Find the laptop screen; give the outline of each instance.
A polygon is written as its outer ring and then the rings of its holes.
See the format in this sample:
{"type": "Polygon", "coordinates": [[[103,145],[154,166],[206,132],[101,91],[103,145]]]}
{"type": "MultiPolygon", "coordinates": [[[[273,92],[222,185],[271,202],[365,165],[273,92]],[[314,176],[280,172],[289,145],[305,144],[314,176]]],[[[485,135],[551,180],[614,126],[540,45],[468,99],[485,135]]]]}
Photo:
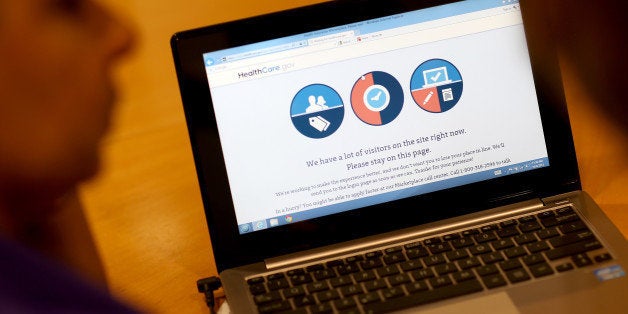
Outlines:
{"type": "Polygon", "coordinates": [[[539,109],[518,1],[483,0],[467,1],[358,22],[206,53],[203,57],[239,232],[244,234],[454,187],[549,166],[539,109]]]}

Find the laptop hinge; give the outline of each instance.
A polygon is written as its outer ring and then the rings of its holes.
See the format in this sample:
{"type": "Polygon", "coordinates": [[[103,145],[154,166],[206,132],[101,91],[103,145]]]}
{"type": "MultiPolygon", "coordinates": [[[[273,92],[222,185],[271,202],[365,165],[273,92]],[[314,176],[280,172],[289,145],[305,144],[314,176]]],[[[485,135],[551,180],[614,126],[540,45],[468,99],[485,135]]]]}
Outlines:
{"type": "Polygon", "coordinates": [[[267,269],[269,270],[303,264],[314,263],[329,259],[337,258],[373,248],[397,244],[406,241],[410,241],[439,234],[486,224],[512,216],[526,213],[543,208],[545,204],[538,198],[485,211],[437,222],[389,233],[385,236],[374,236],[311,250],[304,252],[289,254],[284,256],[271,258],[264,261],[267,269]]]}
{"type": "Polygon", "coordinates": [[[569,192],[549,197],[543,198],[541,200],[544,206],[558,206],[567,204],[572,203],[574,198],[577,197],[580,192],[581,191],[572,191],[570,192],[569,192]]]}

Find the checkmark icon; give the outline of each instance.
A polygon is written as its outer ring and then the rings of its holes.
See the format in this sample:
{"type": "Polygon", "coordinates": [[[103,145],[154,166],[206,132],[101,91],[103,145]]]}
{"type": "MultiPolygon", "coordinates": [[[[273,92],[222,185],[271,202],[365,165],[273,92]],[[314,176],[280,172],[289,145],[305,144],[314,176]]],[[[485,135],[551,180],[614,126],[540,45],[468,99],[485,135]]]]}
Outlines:
{"type": "Polygon", "coordinates": [[[441,76],[442,72],[439,72],[434,75],[435,76],[430,77],[430,79],[434,82],[436,82],[439,78],[441,76]]]}

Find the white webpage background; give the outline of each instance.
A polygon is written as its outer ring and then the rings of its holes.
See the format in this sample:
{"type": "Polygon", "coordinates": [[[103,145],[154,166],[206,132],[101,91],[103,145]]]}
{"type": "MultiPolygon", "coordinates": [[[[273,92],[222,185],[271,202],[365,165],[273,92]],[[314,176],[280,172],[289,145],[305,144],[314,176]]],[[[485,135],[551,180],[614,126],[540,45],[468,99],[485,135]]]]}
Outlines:
{"type": "MultiPolygon", "coordinates": [[[[346,162],[369,161],[374,158],[368,156],[311,167],[306,166],[307,161],[336,156],[372,147],[388,145],[421,136],[428,136],[443,131],[465,129],[466,134],[438,142],[431,141],[425,145],[414,145],[413,149],[430,147],[431,153],[422,159],[451,154],[499,143],[505,143],[505,149],[491,151],[475,157],[473,165],[507,156],[515,163],[547,157],[540,117],[522,26],[518,25],[334,63],[211,89],[214,107],[238,224],[257,221],[276,216],[276,209],[290,208],[315,201],[319,196],[314,197],[305,192],[278,197],[274,193],[409,163],[406,159],[354,170],[347,170],[346,162]],[[297,131],[291,122],[290,111],[291,101],[299,90],[310,84],[325,84],[336,90],[342,98],[345,106],[344,119],[339,129],[329,137],[320,139],[308,138],[297,131]],[[358,119],[351,109],[350,95],[353,85],[362,75],[373,71],[384,71],[396,77],[403,89],[405,98],[402,111],[394,121],[382,126],[367,125],[358,119]],[[410,79],[413,71],[423,62],[434,58],[444,59],[454,64],[460,72],[464,83],[462,96],[455,108],[443,113],[429,113],[418,107],[410,95],[410,79]]],[[[378,158],[388,154],[376,154],[378,158]]]]}

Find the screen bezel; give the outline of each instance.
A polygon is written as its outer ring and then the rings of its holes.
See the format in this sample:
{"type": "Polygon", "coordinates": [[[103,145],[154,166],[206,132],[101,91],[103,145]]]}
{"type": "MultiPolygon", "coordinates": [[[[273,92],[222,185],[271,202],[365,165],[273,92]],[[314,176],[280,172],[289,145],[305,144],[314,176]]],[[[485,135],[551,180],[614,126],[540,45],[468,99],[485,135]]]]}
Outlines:
{"type": "MultiPolygon", "coordinates": [[[[536,44],[527,23],[528,17],[522,4],[524,24],[546,141],[550,166],[543,168],[394,201],[241,235],[236,220],[202,55],[208,52],[360,21],[449,3],[457,1],[421,1],[403,0],[385,1],[350,0],[329,2],[178,33],[172,36],[171,44],[191,143],[207,221],[218,271],[261,261],[267,258],[427,223],[521,200],[543,197],[559,193],[580,189],[578,170],[557,57],[552,47],[536,44]],[[394,213],[382,217],[381,212],[394,213]],[[325,19],[315,18],[324,15],[325,19]]],[[[534,17],[537,24],[540,18],[534,17]]]]}

